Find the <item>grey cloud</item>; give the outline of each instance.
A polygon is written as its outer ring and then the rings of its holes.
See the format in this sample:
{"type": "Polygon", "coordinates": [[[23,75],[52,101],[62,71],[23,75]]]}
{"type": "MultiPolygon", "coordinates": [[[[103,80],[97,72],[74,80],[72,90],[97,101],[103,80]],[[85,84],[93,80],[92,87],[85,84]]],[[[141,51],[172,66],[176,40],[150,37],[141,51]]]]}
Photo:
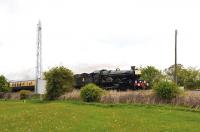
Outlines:
{"type": "Polygon", "coordinates": [[[34,79],[34,69],[30,69],[32,68],[28,69],[25,69],[25,70],[13,73],[10,73],[6,75],[7,79],[12,80],[30,80],[34,79]]]}

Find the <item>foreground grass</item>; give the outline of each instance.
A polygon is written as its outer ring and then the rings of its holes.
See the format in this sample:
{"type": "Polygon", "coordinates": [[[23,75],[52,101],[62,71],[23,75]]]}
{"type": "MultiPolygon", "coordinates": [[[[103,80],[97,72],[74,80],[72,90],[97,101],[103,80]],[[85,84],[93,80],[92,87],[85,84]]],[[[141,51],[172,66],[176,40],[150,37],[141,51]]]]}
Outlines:
{"type": "Polygon", "coordinates": [[[61,101],[53,102],[45,102],[29,101],[25,102],[19,101],[0,101],[0,132],[9,131],[37,131],[35,132],[45,131],[98,131],[154,131],[195,131],[200,132],[200,111],[192,111],[188,109],[184,108],[177,108],[169,106],[138,105],[113,105],[93,104],[89,104],[78,102],[61,101]]]}

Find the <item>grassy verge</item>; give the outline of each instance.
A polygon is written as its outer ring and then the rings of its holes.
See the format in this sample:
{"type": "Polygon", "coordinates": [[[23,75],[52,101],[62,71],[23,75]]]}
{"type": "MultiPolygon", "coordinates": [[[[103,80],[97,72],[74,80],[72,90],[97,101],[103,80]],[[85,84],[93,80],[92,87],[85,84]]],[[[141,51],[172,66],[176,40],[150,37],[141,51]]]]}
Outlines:
{"type": "Polygon", "coordinates": [[[32,101],[26,101],[25,103],[22,101],[0,101],[0,131],[38,131],[36,132],[44,131],[108,131],[154,131],[200,131],[199,121],[200,123],[200,112],[192,109],[185,108],[181,107],[173,107],[165,105],[142,105],[138,104],[134,105],[124,104],[125,105],[120,104],[116,105],[85,103],[81,102],[67,101],[41,102],[37,100],[32,101]]]}

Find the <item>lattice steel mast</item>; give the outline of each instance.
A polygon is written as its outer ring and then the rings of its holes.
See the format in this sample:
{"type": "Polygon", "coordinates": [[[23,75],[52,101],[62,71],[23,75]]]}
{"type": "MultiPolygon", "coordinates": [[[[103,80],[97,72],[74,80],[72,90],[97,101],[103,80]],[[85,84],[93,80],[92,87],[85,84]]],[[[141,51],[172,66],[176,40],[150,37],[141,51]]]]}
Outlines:
{"type": "Polygon", "coordinates": [[[37,50],[36,57],[37,55],[36,70],[36,80],[35,89],[35,93],[38,93],[38,80],[41,79],[42,79],[42,40],[41,36],[42,38],[41,31],[42,28],[41,27],[41,22],[39,21],[37,25],[37,50]]]}

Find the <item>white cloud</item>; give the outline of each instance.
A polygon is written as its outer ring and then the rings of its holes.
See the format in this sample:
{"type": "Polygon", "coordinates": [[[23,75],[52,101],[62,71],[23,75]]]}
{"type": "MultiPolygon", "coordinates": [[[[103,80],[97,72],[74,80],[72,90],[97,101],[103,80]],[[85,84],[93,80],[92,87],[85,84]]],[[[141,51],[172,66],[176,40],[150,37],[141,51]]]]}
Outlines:
{"type": "Polygon", "coordinates": [[[157,0],[142,0],[138,1],[134,0],[129,1],[127,0],[103,0],[99,1],[91,0],[75,0],[71,1],[61,0],[10,0],[12,1],[0,0],[0,14],[1,18],[0,25],[0,57],[1,55],[0,73],[8,75],[8,79],[17,79],[17,76],[28,78],[25,74],[34,78],[34,69],[36,62],[36,26],[39,19],[41,19],[42,23],[43,65],[45,71],[50,67],[62,64],[69,67],[76,73],[85,72],[89,72],[96,69],[107,68],[111,69],[117,67],[130,69],[130,65],[153,65],[159,68],[163,69],[174,63],[174,30],[178,28],[178,63],[188,66],[195,66],[199,67],[198,58],[199,54],[198,50],[200,41],[198,37],[200,29],[200,20],[198,17],[200,10],[198,1],[174,0],[163,1],[157,0]],[[22,72],[26,69],[33,69],[28,72],[22,72]]]}

